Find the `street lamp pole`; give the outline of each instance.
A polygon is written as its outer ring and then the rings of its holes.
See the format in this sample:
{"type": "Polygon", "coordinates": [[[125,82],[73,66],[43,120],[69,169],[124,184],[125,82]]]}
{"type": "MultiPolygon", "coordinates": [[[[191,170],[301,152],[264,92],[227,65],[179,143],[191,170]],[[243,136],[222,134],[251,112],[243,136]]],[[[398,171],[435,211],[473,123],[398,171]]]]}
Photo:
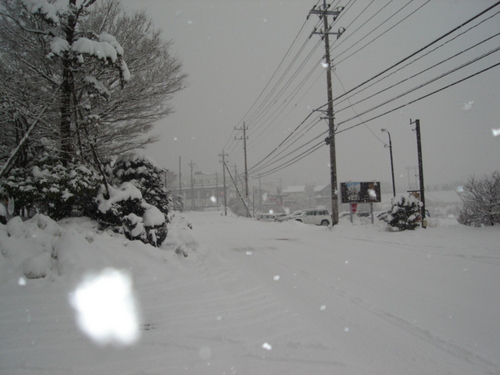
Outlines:
{"type": "MultiPolygon", "coordinates": [[[[389,140],[389,145],[388,147],[390,151],[391,173],[392,175],[392,181],[393,197],[397,196],[396,195],[395,181],[394,172],[393,158],[392,147],[392,142],[390,132],[386,129],[385,128],[380,130],[383,132],[385,132],[388,134],[389,140]]],[[[384,146],[387,147],[387,145],[384,146]]]]}

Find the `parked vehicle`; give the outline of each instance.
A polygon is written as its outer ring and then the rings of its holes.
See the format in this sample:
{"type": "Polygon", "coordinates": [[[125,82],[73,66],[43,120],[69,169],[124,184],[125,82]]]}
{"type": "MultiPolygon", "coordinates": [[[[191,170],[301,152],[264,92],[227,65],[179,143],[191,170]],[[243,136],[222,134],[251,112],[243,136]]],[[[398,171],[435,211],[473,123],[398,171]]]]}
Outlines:
{"type": "Polygon", "coordinates": [[[308,210],[298,211],[294,212],[293,214],[288,216],[288,220],[294,220],[309,224],[328,226],[330,224],[331,218],[329,211],[325,209],[306,209],[308,210]]]}
{"type": "Polygon", "coordinates": [[[276,220],[276,216],[275,214],[263,213],[258,213],[256,218],[260,221],[274,221],[276,220]]]}
{"type": "Polygon", "coordinates": [[[294,219],[301,214],[302,214],[303,211],[299,210],[300,211],[296,211],[291,214],[283,216],[277,217],[276,221],[280,222],[292,220],[296,220],[294,219]]]}
{"type": "Polygon", "coordinates": [[[283,221],[282,219],[287,216],[287,215],[283,213],[278,213],[280,214],[275,214],[276,217],[275,220],[276,221],[278,222],[283,221]]]}

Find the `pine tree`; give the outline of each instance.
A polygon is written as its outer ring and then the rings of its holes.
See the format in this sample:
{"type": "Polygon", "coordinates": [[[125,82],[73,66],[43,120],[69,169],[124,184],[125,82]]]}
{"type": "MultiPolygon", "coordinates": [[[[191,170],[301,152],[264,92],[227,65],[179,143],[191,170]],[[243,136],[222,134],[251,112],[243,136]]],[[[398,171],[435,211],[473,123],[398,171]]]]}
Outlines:
{"type": "Polygon", "coordinates": [[[389,214],[384,220],[394,229],[402,231],[405,230],[414,230],[418,225],[418,221],[420,217],[421,202],[412,195],[400,195],[393,198],[391,202],[392,208],[389,214]]]}

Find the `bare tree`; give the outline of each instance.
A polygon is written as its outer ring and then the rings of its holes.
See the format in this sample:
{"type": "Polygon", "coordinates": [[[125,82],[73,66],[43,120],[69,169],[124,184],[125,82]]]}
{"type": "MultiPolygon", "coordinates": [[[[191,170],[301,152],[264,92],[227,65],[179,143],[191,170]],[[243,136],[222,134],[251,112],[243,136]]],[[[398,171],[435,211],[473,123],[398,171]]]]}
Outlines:
{"type": "Polygon", "coordinates": [[[459,194],[464,206],[460,211],[458,221],[463,224],[474,226],[491,226],[500,223],[500,171],[494,171],[491,176],[485,175],[481,177],[472,176],[463,186],[459,194]]]}
{"type": "Polygon", "coordinates": [[[124,49],[130,78],[125,87],[120,87],[116,77],[98,76],[110,89],[109,101],[94,104],[90,112],[98,121],[92,132],[101,153],[114,155],[147,145],[157,140],[155,135],[145,136],[156,121],[169,115],[172,111],[170,101],[175,93],[184,88],[186,75],[182,73],[180,61],[170,53],[171,42],[163,39],[161,31],[155,28],[150,18],[142,11],[131,14],[124,12],[118,0],[104,0],[92,12],[83,27],[99,32],[107,32],[115,36],[124,49]]]}
{"type": "Polygon", "coordinates": [[[35,155],[37,147],[51,147],[67,160],[75,158],[97,160],[99,155],[115,155],[152,143],[157,137],[145,135],[157,120],[171,113],[169,102],[173,95],[184,87],[185,76],[177,59],[170,54],[170,42],[165,42],[144,13],[125,14],[117,0],[105,0],[98,4],[95,0],[56,2],[46,0],[0,0],[0,105],[1,123],[0,158],[6,160],[8,151],[17,147],[29,128],[31,132],[21,151],[18,147],[17,161],[35,155]],[[29,126],[38,118],[36,130],[29,126]],[[59,90],[56,100],[50,98],[59,90]]]}

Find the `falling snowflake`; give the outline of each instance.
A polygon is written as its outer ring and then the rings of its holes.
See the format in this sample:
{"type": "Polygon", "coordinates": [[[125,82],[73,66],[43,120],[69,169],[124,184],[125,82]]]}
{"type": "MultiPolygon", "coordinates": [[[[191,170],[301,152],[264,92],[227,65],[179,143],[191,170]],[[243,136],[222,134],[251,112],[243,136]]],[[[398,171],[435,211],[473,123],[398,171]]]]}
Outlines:
{"type": "Polygon", "coordinates": [[[272,350],[272,346],[268,343],[266,342],[262,344],[262,348],[269,351],[272,350]]]}
{"type": "Polygon", "coordinates": [[[474,102],[475,101],[469,101],[468,103],[464,103],[464,107],[463,105],[462,110],[467,111],[471,109],[474,102]]]}
{"type": "Polygon", "coordinates": [[[280,277],[281,276],[278,275],[274,276],[274,280],[277,281],[281,280],[280,279],[280,277]]]}

